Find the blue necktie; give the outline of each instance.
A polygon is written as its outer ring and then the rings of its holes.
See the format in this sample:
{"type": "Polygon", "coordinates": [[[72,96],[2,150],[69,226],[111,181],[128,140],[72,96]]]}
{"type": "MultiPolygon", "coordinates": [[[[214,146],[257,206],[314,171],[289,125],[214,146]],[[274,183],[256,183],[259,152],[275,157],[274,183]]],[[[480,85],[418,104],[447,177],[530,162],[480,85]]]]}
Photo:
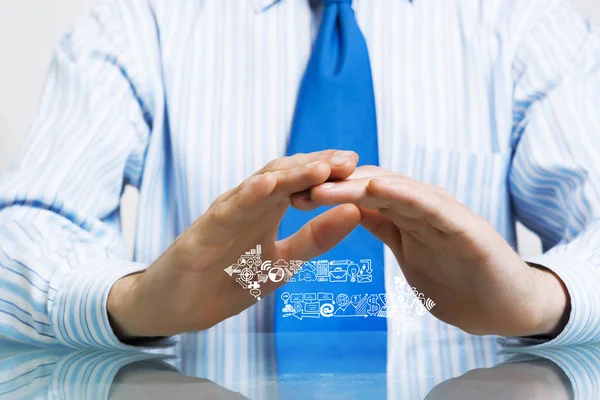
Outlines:
{"type": "MultiPolygon", "coordinates": [[[[291,155],[329,149],[354,150],[360,155],[359,165],[379,165],[376,111],[371,68],[367,45],[358,25],[350,0],[323,0],[324,6],[321,25],[299,90],[287,153],[291,155]]],[[[387,326],[383,310],[385,288],[384,281],[383,244],[363,228],[358,227],[334,249],[303,267],[290,282],[276,292],[275,331],[385,331],[387,326]]],[[[321,208],[312,212],[307,212],[290,209],[284,217],[280,226],[280,238],[287,237],[296,232],[308,221],[327,209],[321,208]]]]}

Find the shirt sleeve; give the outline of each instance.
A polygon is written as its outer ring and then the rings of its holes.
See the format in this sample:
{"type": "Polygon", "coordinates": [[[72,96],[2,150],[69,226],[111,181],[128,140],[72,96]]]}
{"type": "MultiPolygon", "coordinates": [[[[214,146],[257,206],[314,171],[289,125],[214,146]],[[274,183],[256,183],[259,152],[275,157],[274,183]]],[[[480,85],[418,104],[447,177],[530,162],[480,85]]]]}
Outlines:
{"type": "Polygon", "coordinates": [[[74,30],[60,41],[56,48],[39,109],[24,149],[0,182],[0,336],[34,345],[103,348],[126,347],[113,334],[106,310],[107,297],[113,283],[126,275],[144,270],[146,265],[128,261],[120,226],[120,200],[125,184],[139,187],[143,173],[144,159],[154,120],[159,117],[151,93],[156,93],[156,52],[152,40],[133,40],[132,37],[156,38],[149,11],[141,5],[147,2],[113,1],[102,2],[80,19],[74,30]],[[134,61],[144,58],[144,68],[139,68],[134,61]]]}
{"type": "Polygon", "coordinates": [[[570,296],[571,310],[567,325],[554,340],[539,340],[519,338],[505,338],[501,340],[505,345],[520,346],[549,346],[600,342],[600,233],[600,33],[572,9],[566,1],[539,1],[536,17],[519,44],[513,69],[514,79],[514,97],[513,162],[509,177],[509,185],[517,218],[526,226],[540,236],[545,254],[524,260],[552,270],[564,283],[570,296]]]}

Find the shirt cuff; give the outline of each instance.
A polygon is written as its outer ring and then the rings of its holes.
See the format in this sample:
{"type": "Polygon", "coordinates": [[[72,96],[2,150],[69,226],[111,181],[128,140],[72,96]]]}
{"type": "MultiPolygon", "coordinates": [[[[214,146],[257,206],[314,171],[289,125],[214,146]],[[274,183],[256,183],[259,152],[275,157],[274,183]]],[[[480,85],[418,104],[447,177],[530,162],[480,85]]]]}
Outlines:
{"type": "Polygon", "coordinates": [[[537,264],[554,272],[564,283],[570,296],[571,310],[567,324],[561,333],[555,339],[540,339],[517,337],[502,337],[498,339],[500,344],[507,347],[545,347],[592,343],[600,343],[600,311],[598,307],[600,303],[600,292],[597,287],[600,283],[600,270],[588,260],[573,254],[555,253],[541,255],[524,258],[527,263],[537,264]]]}
{"type": "MultiPolygon", "coordinates": [[[[139,263],[114,261],[107,261],[71,270],[66,274],[57,276],[52,283],[52,288],[56,288],[56,292],[51,291],[49,298],[49,315],[56,339],[60,343],[69,347],[78,348],[109,349],[132,349],[139,350],[140,347],[124,344],[116,337],[109,321],[107,310],[107,303],[109,292],[115,282],[128,275],[146,270],[147,266],[139,263]]],[[[169,347],[175,343],[172,339],[167,339],[144,344],[145,348],[169,347]]]]}

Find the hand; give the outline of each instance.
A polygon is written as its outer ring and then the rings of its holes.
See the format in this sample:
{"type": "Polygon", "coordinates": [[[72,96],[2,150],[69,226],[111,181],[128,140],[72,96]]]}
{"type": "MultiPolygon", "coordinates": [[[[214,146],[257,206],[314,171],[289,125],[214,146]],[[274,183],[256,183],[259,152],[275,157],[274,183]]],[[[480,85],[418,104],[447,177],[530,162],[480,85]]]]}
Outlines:
{"type": "MultiPolygon", "coordinates": [[[[192,331],[205,330],[253,305],[257,301],[233,279],[223,271],[248,250],[260,244],[264,259],[309,260],[329,250],[354,229],[360,221],[360,210],[354,205],[339,206],[317,217],[292,236],[281,241],[276,241],[278,226],[290,203],[290,196],[332,179],[345,179],[355,170],[358,158],[354,152],[325,151],[316,153],[295,155],[273,161],[237,187],[217,198],[207,211],[190,227],[142,274],[131,275],[118,281],[113,287],[108,297],[108,311],[117,334],[122,338],[167,336],[192,331]]],[[[275,290],[282,284],[268,282],[260,286],[265,295],[275,290]]]]}
{"type": "Polygon", "coordinates": [[[330,205],[350,203],[358,205],[362,213],[361,224],[390,247],[397,259],[408,282],[436,302],[432,312],[437,318],[473,334],[491,334],[511,336],[556,335],[563,328],[568,307],[568,296],[562,282],[549,271],[527,265],[494,228],[483,218],[473,213],[442,188],[423,183],[377,167],[361,167],[347,180],[325,183],[311,189],[310,198],[294,196],[292,200],[295,208],[310,209],[320,205],[330,205]]]}

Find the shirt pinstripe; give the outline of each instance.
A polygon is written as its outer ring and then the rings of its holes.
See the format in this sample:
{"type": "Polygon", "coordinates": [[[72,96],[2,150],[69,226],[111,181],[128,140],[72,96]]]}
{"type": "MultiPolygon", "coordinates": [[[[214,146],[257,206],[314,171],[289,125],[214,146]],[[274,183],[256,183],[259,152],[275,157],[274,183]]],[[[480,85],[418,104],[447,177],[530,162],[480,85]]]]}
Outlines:
{"type": "MultiPolygon", "coordinates": [[[[26,146],[0,184],[0,334],[30,344],[106,348],[122,348],[110,329],[104,305],[112,283],[126,274],[144,269],[221,193],[233,187],[270,160],[284,154],[298,84],[308,58],[316,24],[315,15],[305,0],[283,0],[272,5],[268,0],[106,0],[96,5],[56,47],[47,85],[26,146]],[[140,190],[134,262],[128,261],[120,231],[119,200],[126,183],[140,190]]],[[[547,342],[500,338],[508,346],[576,344],[600,341],[600,257],[600,171],[596,157],[600,148],[600,34],[561,0],[418,0],[355,0],[354,5],[371,53],[378,113],[381,166],[444,187],[474,211],[487,219],[515,247],[515,220],[520,220],[541,236],[546,254],[526,260],[553,269],[566,283],[573,306],[568,325],[558,338],[547,342]]],[[[456,372],[499,347],[494,337],[477,338],[426,316],[409,336],[390,337],[390,365],[403,365],[410,359],[418,369],[435,359],[436,346],[426,346],[432,336],[473,343],[477,349],[468,354],[451,353],[441,363],[439,373],[456,372]]],[[[223,331],[262,331],[271,321],[268,301],[208,331],[183,337],[190,350],[208,355],[203,360],[231,356],[241,349],[250,353],[266,350],[243,340],[227,344],[223,331]]],[[[388,292],[399,267],[390,252],[385,251],[388,292]]]]}

